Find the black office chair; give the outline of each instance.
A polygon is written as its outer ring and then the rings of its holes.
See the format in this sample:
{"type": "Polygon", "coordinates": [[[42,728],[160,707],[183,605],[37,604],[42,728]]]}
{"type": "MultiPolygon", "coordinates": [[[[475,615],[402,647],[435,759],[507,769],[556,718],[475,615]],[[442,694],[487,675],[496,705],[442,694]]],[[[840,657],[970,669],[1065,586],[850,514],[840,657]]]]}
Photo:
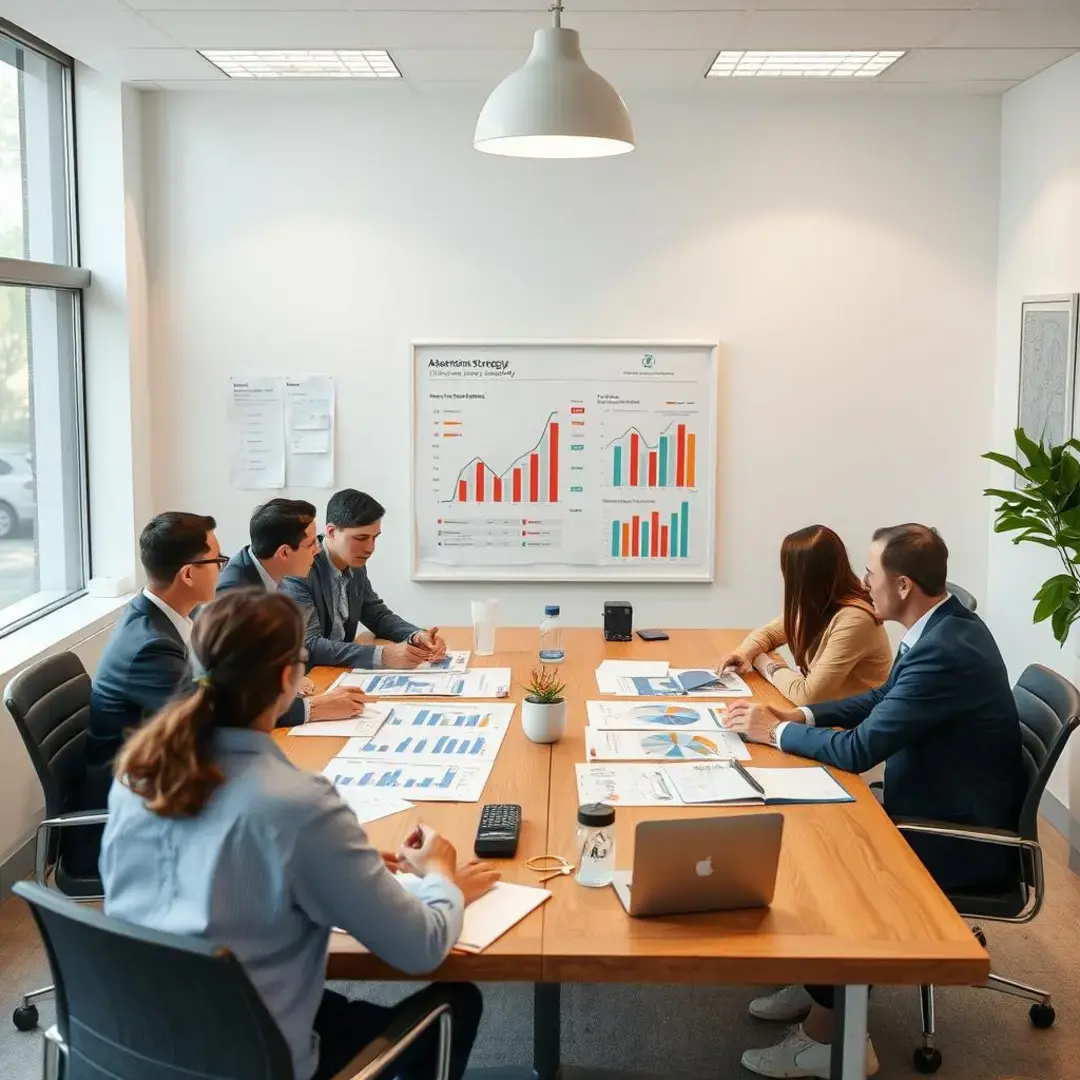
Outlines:
{"type": "MultiPolygon", "coordinates": [[[[29,883],[17,883],[13,890],[29,904],[45,945],[56,986],[57,1020],[45,1035],[45,1080],[171,1080],[295,1080],[291,1057],[285,1039],[233,953],[202,940],[144,929],[79,905],[51,890],[29,883]]],[[[416,1002],[395,1014],[387,1028],[335,1080],[370,1080],[385,1075],[404,1051],[433,1024],[438,1023],[439,1045],[435,1078],[445,1080],[450,1071],[451,1008],[434,987],[427,1001],[416,1002]]]]}
{"type": "MultiPolygon", "coordinates": [[[[79,810],[86,777],[86,747],[91,681],[79,659],[73,653],[65,652],[47,658],[19,672],[7,685],[4,701],[26,748],[45,795],[45,818],[38,827],[36,841],[35,880],[42,886],[48,885],[50,874],[55,887],[67,896],[87,900],[102,899],[102,887],[96,864],[105,812],[79,810]]],[[[53,991],[51,985],[26,994],[12,1016],[18,1030],[30,1030],[38,1024],[38,1011],[33,1001],[53,991]]]]}
{"type": "Polygon", "coordinates": [[[977,601],[973,594],[952,582],[946,582],[946,591],[958,599],[967,610],[974,612],[977,610],[977,601]]]}
{"type": "MultiPolygon", "coordinates": [[[[1016,832],[974,827],[965,828],[927,822],[897,821],[899,831],[951,837],[976,843],[990,843],[1015,848],[1019,853],[1017,878],[997,893],[948,892],[947,896],[964,918],[1020,923],[1034,919],[1040,910],[1045,896],[1043,858],[1038,836],[1038,813],[1045,786],[1071,734],[1080,724],[1080,690],[1059,674],[1041,665],[1029,665],[1021,675],[1013,691],[1021,722],[1026,792],[1016,832]]],[[[1034,1027],[1050,1028],[1056,1017],[1050,992],[991,973],[985,987],[1035,1002],[1028,1012],[1034,1027]]],[[[935,1027],[933,986],[921,986],[922,1044],[914,1053],[913,1064],[918,1072],[935,1073],[943,1061],[940,1051],[934,1046],[935,1027]]],[[[978,925],[972,930],[985,947],[986,939],[978,925]]]]}

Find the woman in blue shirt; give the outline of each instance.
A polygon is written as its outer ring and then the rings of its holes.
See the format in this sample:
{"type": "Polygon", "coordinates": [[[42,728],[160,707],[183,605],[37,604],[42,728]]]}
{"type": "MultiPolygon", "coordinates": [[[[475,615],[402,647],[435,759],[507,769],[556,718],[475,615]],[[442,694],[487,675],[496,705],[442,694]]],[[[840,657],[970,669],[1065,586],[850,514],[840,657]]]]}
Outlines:
{"type": "MultiPolygon", "coordinates": [[[[329,1080],[386,1027],[394,1010],[347,999],[323,987],[330,928],[342,927],[384,961],[409,975],[422,974],[440,965],[460,935],[465,904],[491,887],[499,876],[487,863],[471,863],[459,868],[454,847],[425,826],[415,830],[396,855],[373,849],[354,815],[325,778],[293,767],[270,738],[276,720],[294,698],[305,668],[304,623],[295,603],[283,594],[244,589],[227,593],[206,608],[195,625],[191,645],[194,686],[131,736],[117,760],[100,860],[108,914],[148,928],[209,939],[234,951],[282,1031],[291,1050],[296,1080],[329,1080]],[[393,875],[399,867],[417,875],[414,889],[404,888],[393,875]]],[[[483,1010],[479,991],[470,984],[442,984],[437,992],[450,998],[453,1014],[452,1077],[462,1077],[483,1010]]],[[[402,1075],[430,1075],[436,1054],[434,1027],[410,1054],[402,1075]]]]}

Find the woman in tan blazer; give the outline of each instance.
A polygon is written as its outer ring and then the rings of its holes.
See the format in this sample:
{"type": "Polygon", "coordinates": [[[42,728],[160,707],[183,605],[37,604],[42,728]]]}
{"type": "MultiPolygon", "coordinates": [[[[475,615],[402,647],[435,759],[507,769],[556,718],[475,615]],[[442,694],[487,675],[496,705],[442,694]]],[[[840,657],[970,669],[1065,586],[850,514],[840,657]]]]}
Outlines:
{"type": "Polygon", "coordinates": [[[891,647],[885,629],[875,615],[867,591],[852,570],[844,543],[832,529],[816,524],[788,535],[783,541],[780,560],[784,583],[784,614],[748,635],[735,652],[722,657],[717,669],[757,670],[796,705],[806,705],[855,695],[880,686],[887,680],[892,662],[891,647]],[[782,644],[788,644],[798,669],[793,669],[769,654],[782,644]]]}

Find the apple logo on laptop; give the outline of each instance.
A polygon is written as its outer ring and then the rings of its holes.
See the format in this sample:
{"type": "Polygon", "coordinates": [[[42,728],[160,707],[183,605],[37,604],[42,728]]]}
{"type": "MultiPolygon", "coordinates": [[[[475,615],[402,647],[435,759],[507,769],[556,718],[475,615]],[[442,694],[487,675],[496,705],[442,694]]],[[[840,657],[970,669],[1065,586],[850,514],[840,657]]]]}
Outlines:
{"type": "Polygon", "coordinates": [[[712,864],[712,857],[710,856],[697,862],[695,866],[695,872],[700,877],[706,877],[711,876],[714,872],[712,864]]]}

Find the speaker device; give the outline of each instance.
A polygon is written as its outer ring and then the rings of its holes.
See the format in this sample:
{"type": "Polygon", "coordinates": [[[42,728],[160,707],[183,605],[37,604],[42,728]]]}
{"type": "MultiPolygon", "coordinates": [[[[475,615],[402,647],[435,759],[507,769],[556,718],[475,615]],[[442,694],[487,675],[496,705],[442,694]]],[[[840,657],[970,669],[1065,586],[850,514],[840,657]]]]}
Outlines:
{"type": "Polygon", "coordinates": [[[603,629],[605,639],[609,641],[632,641],[632,607],[629,602],[621,601],[609,601],[604,603],[603,612],[603,629]]]}

